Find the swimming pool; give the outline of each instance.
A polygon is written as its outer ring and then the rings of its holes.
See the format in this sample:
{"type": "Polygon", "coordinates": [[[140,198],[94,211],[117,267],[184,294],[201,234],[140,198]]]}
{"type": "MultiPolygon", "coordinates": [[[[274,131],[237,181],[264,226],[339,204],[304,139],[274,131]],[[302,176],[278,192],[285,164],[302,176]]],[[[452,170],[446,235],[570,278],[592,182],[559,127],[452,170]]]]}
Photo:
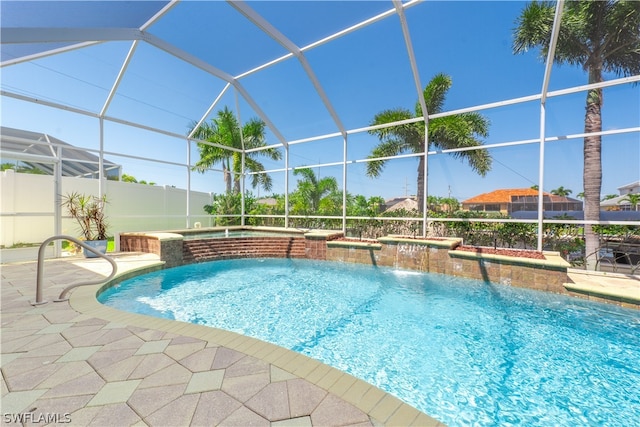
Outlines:
{"type": "Polygon", "coordinates": [[[294,259],[243,259],[211,262],[165,270],[130,279],[98,296],[101,302],[123,310],[223,328],[284,346],[322,361],[373,384],[451,426],[466,425],[634,425],[640,412],[640,312],[546,293],[453,277],[358,265],[294,259]]]}

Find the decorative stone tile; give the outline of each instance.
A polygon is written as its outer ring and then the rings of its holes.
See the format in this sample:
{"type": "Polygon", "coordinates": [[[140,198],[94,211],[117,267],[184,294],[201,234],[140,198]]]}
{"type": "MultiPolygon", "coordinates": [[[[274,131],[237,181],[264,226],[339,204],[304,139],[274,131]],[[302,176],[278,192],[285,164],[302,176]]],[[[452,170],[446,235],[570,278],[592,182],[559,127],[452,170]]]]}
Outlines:
{"type": "Polygon", "coordinates": [[[21,353],[3,353],[5,354],[0,354],[0,368],[5,367],[7,364],[12,362],[18,358],[23,354],[21,353]]]}
{"type": "Polygon", "coordinates": [[[168,385],[185,384],[189,382],[192,374],[190,371],[178,364],[173,364],[144,378],[139,388],[145,388],[163,386],[168,385]]]}
{"type": "Polygon", "coordinates": [[[135,332],[135,336],[136,335],[145,341],[153,341],[160,340],[164,337],[165,333],[164,331],[155,330],[149,329],[143,331],[135,332]]]}
{"type": "Polygon", "coordinates": [[[76,317],[72,318],[71,322],[75,323],[75,326],[78,327],[86,326],[101,325],[105,328],[109,325],[108,321],[102,319],[96,318],[86,314],[79,314],[78,315],[76,311],[76,317]]]}
{"type": "Polygon", "coordinates": [[[40,399],[34,402],[30,407],[37,407],[37,413],[42,414],[58,414],[58,415],[62,421],[64,414],[70,414],[80,409],[85,407],[87,402],[92,398],[92,395],[83,395],[79,396],[74,396],[46,399],[40,399]]]}
{"type": "Polygon", "coordinates": [[[210,348],[205,348],[186,357],[180,360],[179,359],[179,363],[184,366],[188,369],[193,372],[200,372],[210,370],[212,367],[218,347],[212,347],[210,348]]]}
{"type": "Polygon", "coordinates": [[[135,353],[136,349],[122,349],[124,350],[104,351],[102,350],[95,353],[87,360],[90,365],[95,369],[101,369],[105,368],[130,357],[135,353]]]}
{"type": "Polygon", "coordinates": [[[225,370],[212,370],[214,371],[199,372],[192,374],[191,379],[188,384],[185,394],[207,392],[209,391],[220,390],[225,373],[225,370]]]}
{"type": "Polygon", "coordinates": [[[61,364],[52,364],[59,368],[51,375],[50,375],[43,381],[39,384],[39,388],[52,388],[60,384],[85,375],[94,372],[92,367],[85,361],[78,361],[61,364]]]}
{"type": "MultiPolygon", "coordinates": [[[[64,339],[60,334],[56,333],[49,333],[51,334],[38,335],[34,335],[35,339],[26,344],[19,349],[19,351],[26,352],[33,350],[38,350],[47,351],[48,348],[56,344],[63,343],[67,343],[64,339]]],[[[8,351],[4,349],[4,342],[3,345],[3,351],[8,351]]]]}
{"type": "Polygon", "coordinates": [[[76,311],[65,309],[56,309],[48,311],[42,314],[47,320],[53,324],[63,324],[69,322],[74,319],[77,315],[76,311]]]}
{"type": "Polygon", "coordinates": [[[55,333],[55,334],[59,333],[72,326],[74,324],[70,323],[61,323],[57,324],[52,324],[37,332],[35,333],[38,334],[50,334],[55,333]]]}
{"type": "Polygon", "coordinates": [[[311,414],[328,393],[326,391],[302,379],[295,379],[287,381],[288,396],[291,417],[298,417],[311,414]]]}
{"type": "MultiPolygon", "coordinates": [[[[170,346],[171,345],[183,344],[190,343],[195,343],[204,342],[201,340],[196,338],[185,336],[174,336],[171,340],[170,346]]],[[[163,338],[168,339],[169,339],[172,334],[167,333],[163,338]]]]}
{"type": "Polygon", "coordinates": [[[25,391],[11,392],[2,397],[2,412],[4,413],[15,414],[23,412],[27,409],[47,391],[45,390],[29,390],[25,391]]]}
{"type": "MultiPolygon", "coordinates": [[[[40,330],[52,324],[46,320],[42,315],[35,316],[31,316],[27,315],[21,307],[20,309],[22,314],[26,314],[23,316],[17,316],[11,320],[13,321],[7,322],[3,321],[3,327],[9,327],[16,330],[23,330],[27,331],[36,330],[40,330]]],[[[3,319],[5,316],[5,307],[9,305],[9,303],[4,301],[2,303],[3,315],[3,319]]],[[[22,306],[23,304],[19,304],[22,306]]]]}
{"type": "Polygon", "coordinates": [[[87,347],[80,347],[74,348],[70,350],[56,361],[56,363],[71,362],[76,361],[87,360],[96,352],[102,347],[99,346],[91,346],[87,347]]]}
{"type": "Polygon", "coordinates": [[[366,422],[370,422],[368,416],[363,412],[332,394],[328,394],[311,414],[311,420],[314,425],[346,425],[366,422]]]}
{"type": "Polygon", "coordinates": [[[228,417],[219,424],[219,426],[255,426],[259,427],[262,426],[266,427],[270,426],[270,422],[243,406],[236,410],[228,417]]]}
{"type": "Polygon", "coordinates": [[[221,389],[233,397],[242,402],[246,401],[252,397],[265,387],[269,382],[269,373],[262,373],[254,375],[228,378],[224,379],[221,389]]]}
{"type": "Polygon", "coordinates": [[[70,396],[76,396],[96,393],[104,386],[105,382],[99,375],[93,372],[77,378],[60,384],[49,390],[43,397],[46,398],[50,398],[70,396]]]}
{"type": "Polygon", "coordinates": [[[271,423],[271,427],[312,427],[311,418],[308,416],[305,417],[293,418],[285,420],[277,421],[271,423]]]}
{"type": "MultiPolygon", "coordinates": [[[[7,343],[13,340],[18,339],[30,337],[34,339],[38,337],[32,337],[33,334],[37,332],[37,330],[15,330],[14,328],[4,327],[0,329],[0,333],[2,338],[2,343],[7,343]]],[[[4,313],[2,313],[2,317],[4,318],[4,313]]]]}
{"type": "Polygon", "coordinates": [[[227,418],[239,408],[243,405],[225,393],[220,391],[205,392],[201,395],[191,423],[196,426],[201,425],[217,425],[223,420],[227,418]]]}
{"type": "Polygon", "coordinates": [[[275,421],[290,418],[289,401],[286,382],[278,382],[269,384],[245,403],[246,406],[260,415],[270,421],[275,421]]]}
{"type": "Polygon", "coordinates": [[[123,403],[127,401],[142,380],[129,380],[127,381],[107,382],[89,402],[86,406],[100,406],[118,403],[123,403]]]}
{"type": "Polygon", "coordinates": [[[287,380],[294,379],[298,378],[296,376],[284,370],[273,365],[270,365],[270,376],[271,382],[285,381],[287,380]]]}
{"type": "Polygon", "coordinates": [[[163,353],[156,353],[143,356],[135,356],[141,359],[140,363],[136,367],[129,375],[129,379],[144,378],[169,366],[175,363],[175,361],[163,353]]]}
{"type": "Polygon", "coordinates": [[[134,335],[119,340],[103,346],[102,351],[111,351],[115,350],[135,348],[137,350],[145,341],[134,335]]]}
{"type": "Polygon", "coordinates": [[[214,362],[212,366],[213,369],[224,369],[230,366],[245,356],[244,354],[224,347],[219,347],[215,357],[214,362]]]}
{"type": "Polygon", "coordinates": [[[129,379],[136,379],[131,377],[131,375],[142,361],[144,356],[130,356],[110,365],[102,367],[96,370],[106,381],[123,381],[129,379]]]}
{"type": "Polygon", "coordinates": [[[136,353],[136,355],[143,355],[155,353],[162,353],[169,344],[170,340],[162,340],[160,341],[150,341],[146,342],[140,347],[136,353]]]}
{"type": "Polygon", "coordinates": [[[45,365],[36,365],[31,369],[17,375],[6,375],[7,386],[10,391],[22,391],[34,389],[45,379],[56,372],[57,370],[61,368],[61,365],[51,364],[45,365]]]}
{"type": "Polygon", "coordinates": [[[165,426],[186,426],[190,425],[193,415],[198,403],[199,395],[195,394],[190,395],[184,395],[173,401],[144,419],[145,422],[150,425],[165,426]]]}
{"type": "Polygon", "coordinates": [[[162,408],[183,395],[185,390],[185,385],[182,384],[142,389],[136,389],[128,400],[128,404],[139,414],[143,417],[147,417],[149,415],[162,408]]]}
{"type": "Polygon", "coordinates": [[[226,368],[225,377],[243,376],[269,372],[269,367],[270,365],[266,362],[250,356],[245,356],[226,368]]]}
{"type": "Polygon", "coordinates": [[[118,328],[114,329],[105,329],[103,328],[100,332],[102,333],[98,335],[89,343],[92,345],[105,345],[130,337],[131,333],[125,329],[118,328]]]}
{"type": "Polygon", "coordinates": [[[6,377],[16,376],[37,368],[41,366],[50,364],[57,358],[49,356],[35,357],[18,357],[5,359],[6,356],[24,356],[24,353],[13,353],[9,355],[2,355],[3,365],[3,372],[6,377]],[[4,363],[6,359],[8,362],[4,363]]]}
{"type": "Polygon", "coordinates": [[[175,360],[180,360],[204,348],[206,344],[203,340],[199,342],[194,342],[167,346],[163,352],[175,360]]]}
{"type": "Polygon", "coordinates": [[[98,324],[88,325],[83,325],[77,324],[70,328],[69,328],[62,332],[62,336],[69,340],[69,339],[82,336],[85,336],[85,340],[89,338],[98,331],[102,330],[102,325],[98,324]]]}
{"type": "MultiPolygon", "coordinates": [[[[111,426],[116,424],[125,426],[127,425],[131,425],[142,420],[126,403],[121,403],[110,405],[97,407],[100,408],[94,418],[86,425],[91,426],[102,427],[107,426],[111,426]]],[[[73,423],[75,424],[74,414],[72,414],[73,423]]]]}
{"type": "Polygon", "coordinates": [[[33,349],[29,350],[26,354],[25,352],[22,357],[26,358],[35,357],[48,356],[52,359],[56,359],[63,355],[72,350],[72,346],[64,340],[59,342],[53,343],[46,346],[33,349]]]}

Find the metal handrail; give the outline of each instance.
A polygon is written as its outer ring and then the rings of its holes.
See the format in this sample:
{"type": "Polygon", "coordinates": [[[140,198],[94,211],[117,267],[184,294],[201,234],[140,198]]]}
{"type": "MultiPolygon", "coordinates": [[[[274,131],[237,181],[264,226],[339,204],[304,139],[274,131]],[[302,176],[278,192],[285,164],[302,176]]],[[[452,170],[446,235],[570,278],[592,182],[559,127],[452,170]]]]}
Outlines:
{"type": "Polygon", "coordinates": [[[51,242],[55,240],[68,240],[86,249],[100,257],[106,259],[112,266],[112,272],[107,278],[86,282],[80,282],[69,285],[62,291],[58,299],[54,300],[56,302],[60,302],[68,300],[67,294],[70,290],[80,286],[100,284],[110,280],[117,274],[117,264],[112,258],[102,253],[78,239],[74,237],[66,235],[58,235],[46,239],[40,246],[38,253],[37,278],[36,283],[36,300],[30,304],[37,305],[45,304],[49,301],[43,300],[42,293],[42,283],[44,268],[44,254],[46,246],[51,242]]]}
{"type": "Polygon", "coordinates": [[[629,269],[631,275],[635,275],[640,269],[640,262],[633,264],[630,253],[625,251],[618,246],[621,256],[617,256],[614,251],[613,257],[604,257],[600,255],[602,249],[613,249],[605,245],[600,247],[595,251],[589,254],[589,256],[596,256],[595,270],[597,271],[603,264],[608,264],[614,272],[612,273],[617,273],[624,266],[625,269],[629,269]],[[627,262],[622,264],[617,261],[621,258],[625,258],[627,262]]]}

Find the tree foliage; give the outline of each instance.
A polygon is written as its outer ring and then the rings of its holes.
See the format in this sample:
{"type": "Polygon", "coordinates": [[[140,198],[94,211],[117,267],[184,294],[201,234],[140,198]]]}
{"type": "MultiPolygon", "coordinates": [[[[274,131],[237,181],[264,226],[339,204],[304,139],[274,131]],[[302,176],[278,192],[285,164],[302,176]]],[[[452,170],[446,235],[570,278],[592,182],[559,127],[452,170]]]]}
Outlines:
{"type": "MultiPolygon", "coordinates": [[[[222,165],[226,193],[240,193],[240,182],[242,174],[242,151],[266,146],[265,131],[266,125],[263,121],[256,118],[251,119],[241,127],[235,115],[227,106],[223,109],[218,111],[216,117],[212,118],[211,123],[204,123],[197,128],[193,136],[198,139],[215,144],[213,145],[198,143],[200,157],[195,166],[195,171],[204,172],[215,165],[222,165]]],[[[282,156],[281,151],[276,148],[268,148],[263,150],[246,153],[244,159],[246,171],[255,173],[250,176],[252,188],[262,187],[266,191],[272,191],[272,179],[265,171],[264,165],[257,158],[264,157],[274,160],[280,160],[282,156]]],[[[196,124],[192,124],[192,131],[196,124]]]]}
{"type": "MultiPolygon", "coordinates": [[[[627,76],[640,74],[640,1],[594,1],[582,0],[564,3],[562,18],[554,59],[556,63],[581,67],[588,74],[588,83],[601,83],[604,79],[604,73],[613,73],[619,76],[627,76]]],[[[601,87],[587,91],[586,101],[584,151],[584,164],[583,179],[585,220],[597,222],[600,218],[600,204],[602,177],[601,148],[602,113],[603,95],[601,87]]],[[[555,11],[555,3],[547,1],[533,1],[525,6],[518,18],[514,34],[513,49],[514,53],[522,53],[532,49],[539,49],[540,59],[545,60],[549,50],[555,11]]],[[[592,225],[588,224],[584,228],[587,255],[587,269],[594,269],[599,242],[599,238],[592,225]]]]}
{"type": "MultiPolygon", "coordinates": [[[[442,149],[469,148],[482,146],[482,138],[488,137],[489,121],[479,113],[472,112],[430,119],[428,123],[428,143],[425,144],[425,129],[424,122],[415,122],[368,131],[381,141],[372,151],[368,158],[375,159],[367,163],[367,176],[376,177],[381,175],[387,160],[379,159],[407,153],[423,153],[431,147],[442,149]]],[[[433,115],[443,111],[447,93],[452,84],[452,79],[444,74],[437,74],[426,86],[423,93],[428,114],[433,115]]],[[[451,153],[454,157],[466,160],[474,171],[483,177],[491,168],[492,160],[487,150],[478,149],[466,151],[458,151],[451,153]]],[[[413,112],[402,108],[385,110],[375,115],[371,125],[378,125],[400,121],[423,116],[421,104],[417,101],[413,112]]],[[[417,188],[419,210],[422,211],[424,192],[424,156],[419,156],[417,188]]]]}

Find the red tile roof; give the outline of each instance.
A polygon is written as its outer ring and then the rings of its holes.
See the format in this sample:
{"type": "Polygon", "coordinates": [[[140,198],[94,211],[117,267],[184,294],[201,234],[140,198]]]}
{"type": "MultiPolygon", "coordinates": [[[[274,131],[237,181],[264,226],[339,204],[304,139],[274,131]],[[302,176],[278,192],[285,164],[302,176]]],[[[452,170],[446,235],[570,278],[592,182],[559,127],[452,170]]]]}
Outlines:
{"type": "MultiPolygon", "coordinates": [[[[472,203],[476,204],[499,203],[510,203],[512,200],[512,196],[538,196],[539,192],[540,191],[529,188],[522,188],[518,189],[500,189],[488,193],[484,193],[466,200],[461,203],[465,204],[472,203]]],[[[552,196],[551,194],[546,192],[542,195],[548,196],[552,196]]],[[[560,199],[567,199],[564,197],[560,197],[560,199]]]]}

